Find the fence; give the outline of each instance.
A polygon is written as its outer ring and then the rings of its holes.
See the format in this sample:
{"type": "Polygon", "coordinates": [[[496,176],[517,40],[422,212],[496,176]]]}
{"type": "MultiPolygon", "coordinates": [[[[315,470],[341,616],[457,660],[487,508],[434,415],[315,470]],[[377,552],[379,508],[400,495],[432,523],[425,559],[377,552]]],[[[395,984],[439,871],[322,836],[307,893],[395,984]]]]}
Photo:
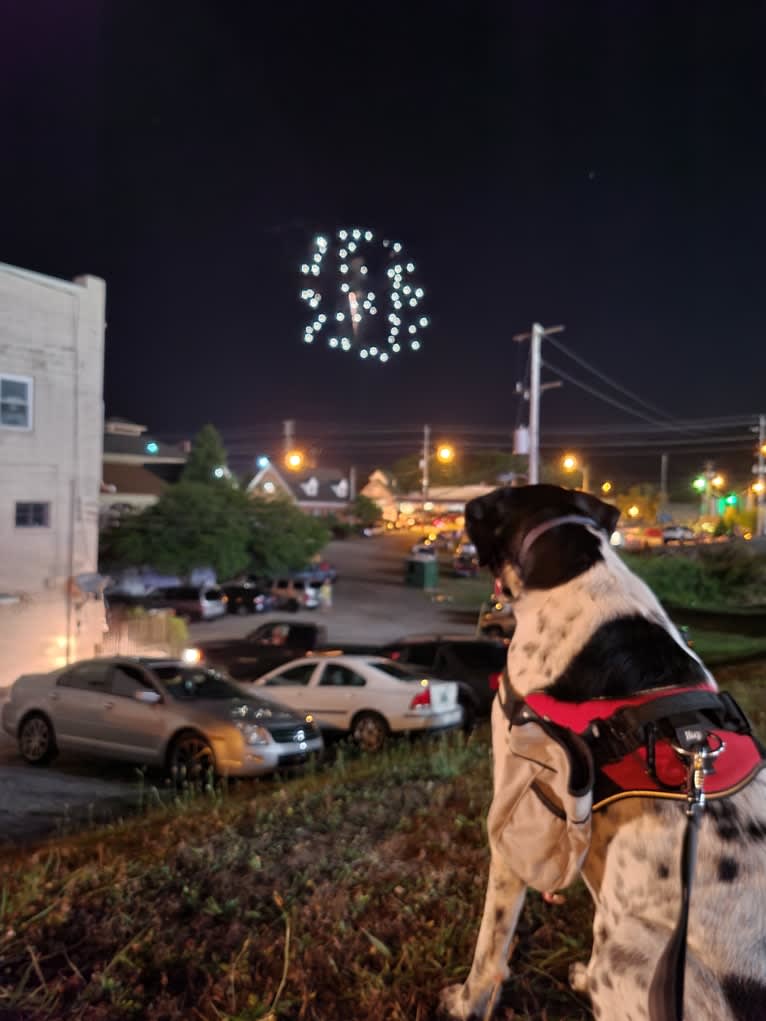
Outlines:
{"type": "Polygon", "coordinates": [[[161,610],[149,612],[133,609],[122,613],[113,611],[110,613],[109,628],[104,637],[101,651],[101,655],[163,655],[178,656],[188,641],[188,631],[185,622],[171,610],[161,610]]]}

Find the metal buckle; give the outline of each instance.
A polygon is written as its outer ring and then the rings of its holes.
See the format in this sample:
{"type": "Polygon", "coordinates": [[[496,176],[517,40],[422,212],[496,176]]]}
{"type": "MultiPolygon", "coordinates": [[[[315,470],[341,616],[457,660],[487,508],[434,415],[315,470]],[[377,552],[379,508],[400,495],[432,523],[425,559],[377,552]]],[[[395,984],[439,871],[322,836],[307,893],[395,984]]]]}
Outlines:
{"type": "Polygon", "coordinates": [[[687,795],[687,815],[692,816],[705,807],[705,799],[704,786],[705,777],[714,771],[712,763],[726,748],[726,743],[718,734],[712,733],[705,736],[704,743],[700,743],[692,748],[687,748],[671,743],[673,749],[680,758],[688,760],[687,795]],[[713,737],[719,742],[717,746],[713,748],[709,747],[707,743],[713,737]]]}

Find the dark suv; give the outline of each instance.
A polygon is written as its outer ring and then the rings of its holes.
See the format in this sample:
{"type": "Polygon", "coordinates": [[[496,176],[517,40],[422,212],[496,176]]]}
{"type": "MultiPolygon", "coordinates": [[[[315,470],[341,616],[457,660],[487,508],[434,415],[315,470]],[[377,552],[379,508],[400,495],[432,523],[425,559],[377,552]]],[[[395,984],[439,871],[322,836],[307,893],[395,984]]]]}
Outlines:
{"type": "Polygon", "coordinates": [[[479,639],[433,635],[417,635],[403,638],[380,647],[379,653],[404,664],[420,667],[432,676],[461,682],[459,699],[464,710],[464,725],[468,730],[478,718],[489,717],[493,698],[498,686],[500,676],[506,664],[508,642],[503,640],[479,639]]]}

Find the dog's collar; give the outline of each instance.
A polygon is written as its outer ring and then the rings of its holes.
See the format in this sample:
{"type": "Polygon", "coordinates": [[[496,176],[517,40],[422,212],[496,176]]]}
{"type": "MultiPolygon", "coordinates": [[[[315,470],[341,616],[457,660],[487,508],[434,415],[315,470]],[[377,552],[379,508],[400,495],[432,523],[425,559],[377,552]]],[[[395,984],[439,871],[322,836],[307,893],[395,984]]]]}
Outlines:
{"type": "Polygon", "coordinates": [[[582,515],[571,514],[557,517],[545,521],[531,529],[524,537],[518,555],[518,562],[522,564],[529,550],[539,537],[552,528],[565,524],[577,524],[588,526],[598,527],[592,518],[582,515]]]}

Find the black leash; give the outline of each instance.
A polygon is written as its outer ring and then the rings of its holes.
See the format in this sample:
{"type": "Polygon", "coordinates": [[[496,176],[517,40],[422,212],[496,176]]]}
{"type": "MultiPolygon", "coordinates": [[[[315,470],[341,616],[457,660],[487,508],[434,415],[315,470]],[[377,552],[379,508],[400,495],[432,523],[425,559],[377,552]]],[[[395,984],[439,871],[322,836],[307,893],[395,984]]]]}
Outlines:
{"type": "Polygon", "coordinates": [[[713,771],[712,762],[725,748],[725,742],[721,741],[717,748],[711,749],[704,743],[700,743],[692,751],[674,745],[675,753],[689,759],[689,769],[686,812],[687,820],[683,841],[681,861],[681,881],[682,885],[681,908],[675,929],[657,964],[649,990],[649,1021],[683,1021],[687,936],[692,884],[696,859],[700,825],[705,806],[704,777],[713,771]]]}

